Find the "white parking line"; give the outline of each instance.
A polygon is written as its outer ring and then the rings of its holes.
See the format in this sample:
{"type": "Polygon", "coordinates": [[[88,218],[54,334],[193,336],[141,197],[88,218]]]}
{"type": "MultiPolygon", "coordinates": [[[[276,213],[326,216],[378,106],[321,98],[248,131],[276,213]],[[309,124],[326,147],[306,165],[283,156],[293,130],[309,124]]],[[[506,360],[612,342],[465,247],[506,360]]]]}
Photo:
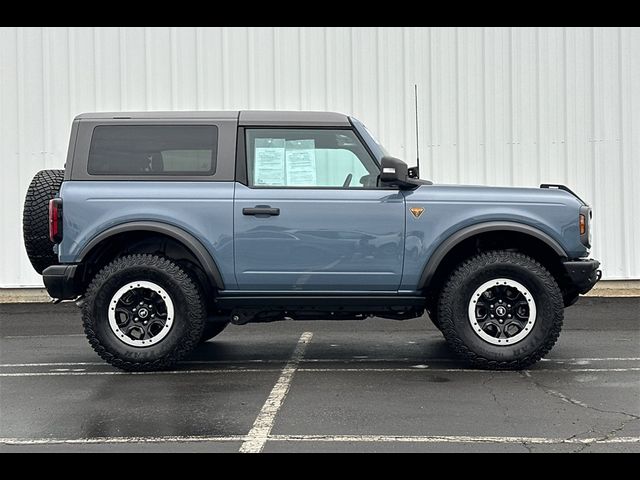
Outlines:
{"type": "MultiPolygon", "coordinates": [[[[297,370],[301,372],[415,372],[426,373],[430,372],[449,373],[457,372],[466,373],[482,373],[501,374],[517,373],[517,371],[509,370],[488,370],[464,368],[426,368],[422,366],[399,368],[370,368],[366,367],[358,368],[306,368],[302,367],[297,370]]],[[[546,369],[526,370],[527,373],[552,372],[631,372],[640,371],[640,367],[631,367],[629,368],[578,368],[570,369],[564,368],[546,369]]]]}
{"type": "Polygon", "coordinates": [[[14,335],[4,336],[0,337],[0,339],[13,339],[34,338],[39,338],[62,337],[85,337],[85,334],[49,334],[47,335],[14,335]]]}
{"type": "Polygon", "coordinates": [[[0,364],[0,368],[10,368],[14,367],[18,368],[29,367],[62,367],[71,366],[69,367],[78,366],[111,366],[105,362],[46,362],[44,363],[17,363],[13,364],[9,363],[5,364],[0,364]]]}
{"type": "Polygon", "coordinates": [[[306,332],[302,334],[290,359],[282,370],[281,374],[258,415],[245,441],[240,448],[240,452],[245,453],[257,453],[261,452],[269,436],[275,421],[276,416],[282,405],[289,390],[291,382],[300,361],[303,357],[307,347],[313,336],[313,332],[306,332]]]}
{"type": "Polygon", "coordinates": [[[577,438],[571,437],[566,439],[560,438],[538,437],[513,437],[491,436],[413,436],[391,435],[273,435],[268,438],[269,441],[304,442],[379,442],[430,443],[487,443],[508,444],[512,443],[521,444],[597,444],[620,443],[640,443],[640,437],[584,438],[577,438]]]}
{"type": "Polygon", "coordinates": [[[0,438],[0,444],[11,445],[36,445],[59,444],[110,444],[143,443],[167,443],[174,442],[178,443],[183,442],[223,442],[244,441],[247,436],[166,436],[162,437],[100,437],[71,439],[49,438],[0,438]]]}
{"type": "Polygon", "coordinates": [[[183,370],[161,371],[145,371],[139,372],[115,371],[97,371],[93,372],[85,371],[62,371],[34,372],[0,373],[0,377],[31,377],[54,376],[91,376],[114,375],[164,375],[187,374],[209,374],[222,373],[222,374],[235,373],[277,372],[279,369],[249,369],[240,368],[236,369],[219,369],[197,370],[183,370]]]}
{"type": "MultiPolygon", "coordinates": [[[[253,369],[247,368],[238,368],[236,369],[214,369],[138,372],[116,371],[112,370],[104,371],[75,371],[71,370],[63,371],[33,372],[20,372],[0,373],[0,377],[36,377],[59,376],[92,376],[115,375],[175,375],[182,374],[186,375],[209,374],[250,373],[277,372],[281,370],[270,368],[253,369]]],[[[499,371],[464,368],[430,368],[422,366],[399,368],[372,368],[368,367],[354,368],[337,367],[333,368],[311,368],[299,367],[294,370],[302,372],[328,373],[355,372],[363,373],[367,372],[396,373],[400,372],[409,373],[413,372],[424,373],[448,373],[509,374],[518,373],[510,370],[499,371]]],[[[588,373],[609,372],[635,372],[640,371],[640,367],[631,367],[629,368],[577,368],[571,369],[561,368],[528,370],[524,373],[562,372],[584,372],[588,373]]]]}
{"type": "Polygon", "coordinates": [[[594,358],[549,358],[551,359],[544,358],[539,361],[543,362],[571,362],[594,361],[640,361],[640,357],[602,357],[598,358],[592,357],[594,358]]]}
{"type": "MultiPolygon", "coordinates": [[[[394,363],[405,363],[414,361],[418,361],[429,363],[458,363],[461,361],[454,358],[424,358],[420,359],[414,358],[404,357],[402,358],[369,358],[365,359],[343,358],[337,359],[309,358],[301,359],[300,363],[377,363],[381,362],[394,363]]],[[[94,362],[52,362],[30,363],[4,363],[0,364],[0,368],[58,367],[91,366],[96,366],[111,367],[108,363],[100,361],[94,362]]],[[[282,363],[288,361],[285,359],[239,359],[237,360],[195,360],[183,361],[178,364],[183,365],[221,365],[251,363],[265,364],[282,363]]],[[[594,358],[565,358],[541,359],[540,362],[549,363],[596,362],[629,362],[640,361],[640,357],[612,357],[594,358]]]]}
{"type": "MultiPolygon", "coordinates": [[[[264,442],[317,442],[384,443],[398,442],[405,443],[476,443],[507,444],[619,444],[640,443],[640,437],[601,437],[577,438],[506,436],[465,436],[453,435],[431,436],[377,435],[267,435],[264,442]]],[[[237,436],[174,436],[152,437],[97,437],[72,439],[50,438],[0,438],[0,445],[38,445],[61,444],[96,444],[161,443],[225,442],[248,442],[254,438],[249,435],[237,436]]]]}

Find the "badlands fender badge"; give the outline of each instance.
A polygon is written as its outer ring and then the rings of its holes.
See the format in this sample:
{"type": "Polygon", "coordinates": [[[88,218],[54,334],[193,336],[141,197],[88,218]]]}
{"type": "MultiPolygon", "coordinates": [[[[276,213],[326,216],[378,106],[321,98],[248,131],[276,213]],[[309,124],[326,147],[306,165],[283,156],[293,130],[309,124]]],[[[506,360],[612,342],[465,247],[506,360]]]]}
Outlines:
{"type": "Polygon", "coordinates": [[[414,208],[410,208],[410,212],[412,213],[415,218],[419,218],[422,214],[424,212],[424,208],[420,207],[412,207],[414,208]]]}

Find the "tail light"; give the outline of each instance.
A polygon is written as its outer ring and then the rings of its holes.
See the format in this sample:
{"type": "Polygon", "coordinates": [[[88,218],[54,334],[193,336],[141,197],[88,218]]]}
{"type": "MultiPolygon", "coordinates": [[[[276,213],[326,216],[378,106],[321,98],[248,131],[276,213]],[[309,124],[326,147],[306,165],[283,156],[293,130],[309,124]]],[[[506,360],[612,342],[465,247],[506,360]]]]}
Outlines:
{"type": "Polygon", "coordinates": [[[58,198],[54,198],[49,201],[49,237],[52,242],[57,244],[61,242],[62,238],[62,199],[58,198]]]}
{"type": "Polygon", "coordinates": [[[585,205],[580,208],[579,217],[579,228],[580,240],[587,248],[591,248],[591,231],[592,209],[588,206],[585,205]]]}

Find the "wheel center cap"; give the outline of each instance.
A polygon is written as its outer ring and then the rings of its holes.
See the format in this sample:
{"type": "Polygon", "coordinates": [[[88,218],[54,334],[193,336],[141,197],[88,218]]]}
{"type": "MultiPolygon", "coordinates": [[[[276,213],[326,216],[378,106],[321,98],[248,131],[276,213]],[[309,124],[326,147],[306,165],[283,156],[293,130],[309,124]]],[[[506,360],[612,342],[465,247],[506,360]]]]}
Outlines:
{"type": "Polygon", "coordinates": [[[506,307],[505,307],[501,305],[497,307],[495,311],[498,316],[503,317],[506,313],[506,307]]]}
{"type": "Polygon", "coordinates": [[[139,317],[144,319],[145,318],[147,317],[149,313],[147,309],[143,308],[141,308],[138,312],[139,317]]]}

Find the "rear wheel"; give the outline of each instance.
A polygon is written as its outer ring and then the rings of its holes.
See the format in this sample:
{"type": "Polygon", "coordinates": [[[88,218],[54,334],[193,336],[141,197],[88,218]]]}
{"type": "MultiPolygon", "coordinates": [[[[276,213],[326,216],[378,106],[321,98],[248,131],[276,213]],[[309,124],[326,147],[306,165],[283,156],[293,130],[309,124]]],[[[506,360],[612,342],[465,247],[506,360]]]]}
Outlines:
{"type": "Polygon", "coordinates": [[[58,264],[57,255],[53,252],[54,244],[49,237],[49,224],[48,211],[49,201],[57,196],[61,187],[64,177],[64,170],[43,170],[36,173],[27,190],[23,211],[23,237],[26,251],[33,268],[40,274],[49,266],[58,264]]]}
{"type": "Polygon", "coordinates": [[[449,345],[458,356],[479,367],[497,369],[522,369],[536,362],[550,351],[559,336],[563,320],[563,303],[562,294],[553,276],[537,261],[523,254],[509,251],[494,251],[477,255],[466,261],[452,274],[441,293],[438,308],[438,322],[449,345]]]}
{"type": "Polygon", "coordinates": [[[82,312],[84,329],[90,344],[103,359],[117,367],[127,370],[157,370],[171,366],[190,352],[198,344],[203,333],[206,315],[202,294],[197,284],[190,275],[169,259],[153,255],[130,255],[115,260],[103,268],[94,278],[87,290],[82,312]]]}

